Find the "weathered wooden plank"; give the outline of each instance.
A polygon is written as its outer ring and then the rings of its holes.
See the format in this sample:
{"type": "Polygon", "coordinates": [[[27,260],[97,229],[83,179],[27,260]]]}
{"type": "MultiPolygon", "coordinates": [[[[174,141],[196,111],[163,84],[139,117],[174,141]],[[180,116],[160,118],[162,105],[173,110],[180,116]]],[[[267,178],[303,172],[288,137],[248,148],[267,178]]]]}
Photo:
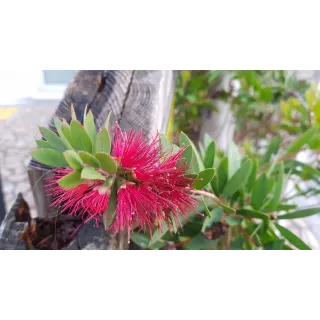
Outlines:
{"type": "Polygon", "coordinates": [[[0,175],[0,225],[3,220],[5,216],[5,208],[4,195],[2,189],[2,185],[1,172],[0,175]]]}
{"type": "MultiPolygon", "coordinates": [[[[151,136],[156,130],[164,130],[168,116],[174,91],[177,72],[171,71],[104,71],[79,71],[72,82],[68,87],[65,94],[56,111],[55,116],[71,121],[70,107],[73,103],[78,118],[82,119],[85,107],[87,103],[95,116],[97,129],[101,129],[110,110],[112,114],[110,121],[111,125],[118,121],[122,129],[142,129],[147,136],[151,136]]],[[[98,248],[124,249],[128,248],[127,235],[113,235],[111,240],[101,226],[98,232],[88,223],[79,234],[82,239],[78,239],[83,248],[90,249],[98,248]]],[[[43,217],[57,213],[49,207],[52,199],[45,196],[44,190],[45,180],[49,168],[31,160],[29,167],[29,176],[38,212],[38,216],[43,217]]],[[[53,129],[53,119],[48,126],[53,129]]]]}

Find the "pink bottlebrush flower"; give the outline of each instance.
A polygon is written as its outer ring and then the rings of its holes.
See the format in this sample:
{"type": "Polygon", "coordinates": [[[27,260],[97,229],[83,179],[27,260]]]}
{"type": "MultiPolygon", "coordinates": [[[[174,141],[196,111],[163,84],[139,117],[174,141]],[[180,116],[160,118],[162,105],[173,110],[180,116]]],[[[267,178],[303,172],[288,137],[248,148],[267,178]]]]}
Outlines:
{"type": "MultiPolygon", "coordinates": [[[[180,219],[196,209],[198,201],[188,192],[193,189],[192,184],[195,180],[185,176],[187,169],[182,157],[183,148],[173,155],[162,151],[158,135],[149,143],[147,138],[143,136],[142,131],[138,132],[131,130],[124,133],[116,123],[112,147],[112,155],[119,162],[119,169],[115,177],[120,184],[117,194],[117,203],[114,222],[109,229],[115,232],[125,229],[129,233],[133,228],[138,227],[144,231],[148,229],[151,233],[156,221],[160,230],[164,221],[169,229],[175,219],[181,227],[180,219]]],[[[108,205],[111,190],[102,185],[103,181],[83,183],[74,188],[68,189],[59,186],[57,182],[60,178],[73,171],[71,168],[54,169],[54,180],[48,185],[51,194],[54,198],[53,206],[61,206],[63,211],[67,212],[71,215],[80,214],[87,221],[92,218],[100,220],[108,205]]]]}
{"type": "Polygon", "coordinates": [[[119,126],[116,125],[114,138],[113,151],[112,155],[117,158],[122,167],[130,171],[135,181],[128,182],[119,189],[117,198],[118,202],[116,212],[116,219],[111,229],[117,232],[121,230],[126,230],[130,231],[133,227],[137,226],[144,230],[148,227],[151,232],[153,226],[156,220],[160,229],[163,222],[167,223],[169,229],[174,218],[181,225],[179,216],[185,216],[196,209],[198,201],[188,193],[192,189],[192,184],[194,180],[185,176],[187,169],[185,163],[181,161],[183,149],[181,149],[175,154],[171,156],[162,152],[158,134],[149,144],[147,139],[143,136],[141,131],[138,133],[132,130],[128,132],[122,132],[119,126]]]}
{"type": "Polygon", "coordinates": [[[45,186],[48,188],[48,194],[54,197],[54,201],[50,206],[61,206],[62,211],[66,212],[70,215],[75,215],[79,214],[87,221],[93,218],[97,221],[99,221],[108,204],[110,192],[105,188],[101,186],[102,181],[81,184],[73,188],[64,188],[58,185],[58,180],[74,170],[70,168],[58,168],[53,170],[54,175],[52,181],[45,186]]]}

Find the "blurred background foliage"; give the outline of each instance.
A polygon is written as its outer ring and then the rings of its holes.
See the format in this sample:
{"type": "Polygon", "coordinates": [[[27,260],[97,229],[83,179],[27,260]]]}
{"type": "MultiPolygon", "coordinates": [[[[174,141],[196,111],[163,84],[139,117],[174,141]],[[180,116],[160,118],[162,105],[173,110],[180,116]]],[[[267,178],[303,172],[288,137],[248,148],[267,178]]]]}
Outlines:
{"type": "Polygon", "coordinates": [[[165,227],[162,233],[156,231],[152,238],[144,234],[132,233],[133,244],[144,249],[308,249],[310,247],[280,223],[284,220],[302,218],[320,213],[320,207],[306,208],[299,206],[299,197],[316,197],[320,192],[320,168],[319,164],[320,136],[320,92],[317,86],[304,81],[298,80],[285,71],[190,71],[186,70],[180,72],[167,135],[166,148],[169,143],[182,146],[182,142],[192,148],[192,159],[188,160],[195,164],[191,171],[203,179],[199,187],[206,193],[200,194],[202,201],[199,210],[205,217],[193,213],[183,222],[183,230],[177,233],[168,231],[165,227]],[[219,147],[219,137],[213,137],[207,134],[201,140],[200,132],[207,113],[221,113],[221,107],[217,107],[220,101],[229,106],[235,122],[234,136],[225,153],[219,147]],[[307,154],[308,161],[301,161],[298,156],[302,153],[307,154]]]}

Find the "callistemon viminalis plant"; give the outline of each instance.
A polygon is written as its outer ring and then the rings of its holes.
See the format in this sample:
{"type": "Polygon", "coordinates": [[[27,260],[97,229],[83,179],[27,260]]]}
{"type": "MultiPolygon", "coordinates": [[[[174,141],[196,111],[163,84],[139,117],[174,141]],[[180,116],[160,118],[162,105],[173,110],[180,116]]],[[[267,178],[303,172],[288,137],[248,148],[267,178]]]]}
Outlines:
{"type": "Polygon", "coordinates": [[[177,223],[181,226],[180,219],[196,209],[197,201],[191,193],[195,182],[195,176],[188,171],[190,162],[189,158],[191,148],[183,146],[179,148],[173,145],[164,147],[158,134],[150,141],[143,135],[142,131],[130,130],[124,133],[116,122],[112,132],[112,140],[109,131],[109,116],[103,129],[97,134],[93,115],[91,111],[84,113],[84,118],[82,124],[77,120],[72,106],[72,119],[70,124],[55,117],[54,121],[58,134],[40,126],[40,131],[44,139],[36,141],[39,148],[31,152],[32,157],[40,163],[53,167],[53,178],[47,183],[47,193],[53,196],[54,201],[51,205],[60,207],[62,211],[71,215],[81,215],[86,222],[92,219],[99,221],[103,219],[105,228],[117,232],[123,229],[129,232],[134,228],[151,231],[155,225],[161,229],[164,222],[169,228],[177,223]]]}

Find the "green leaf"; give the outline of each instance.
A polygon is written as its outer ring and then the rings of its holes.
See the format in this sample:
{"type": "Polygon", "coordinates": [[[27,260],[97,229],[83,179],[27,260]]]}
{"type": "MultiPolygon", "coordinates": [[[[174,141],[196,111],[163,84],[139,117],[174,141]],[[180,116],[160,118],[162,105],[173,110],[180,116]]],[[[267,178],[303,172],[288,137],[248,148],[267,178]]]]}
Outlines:
{"type": "Polygon", "coordinates": [[[194,173],[189,173],[191,174],[185,174],[185,177],[189,178],[194,179],[198,178],[199,175],[194,173]]]}
{"type": "Polygon", "coordinates": [[[81,176],[80,172],[76,171],[71,173],[70,173],[58,180],[59,187],[60,186],[66,188],[73,188],[81,184],[82,183],[81,176]]]}
{"type": "Polygon", "coordinates": [[[37,144],[39,148],[55,149],[50,143],[44,140],[36,140],[36,144],[37,144]]]}
{"type": "Polygon", "coordinates": [[[205,168],[213,168],[214,165],[215,153],[216,146],[214,141],[212,141],[208,146],[206,149],[205,154],[204,160],[204,164],[205,168]]]}
{"type": "Polygon", "coordinates": [[[63,152],[63,151],[67,150],[67,148],[66,146],[57,134],[56,134],[52,131],[48,129],[43,127],[39,127],[40,131],[42,135],[46,140],[49,144],[50,144],[56,149],[63,152]]]}
{"type": "Polygon", "coordinates": [[[251,206],[255,209],[259,210],[262,206],[266,198],[267,194],[267,178],[265,173],[264,173],[255,181],[254,186],[252,190],[251,202],[251,206]]]}
{"type": "Polygon", "coordinates": [[[277,210],[277,211],[281,211],[282,210],[287,211],[293,209],[294,209],[298,206],[294,204],[293,205],[289,204],[285,204],[281,203],[279,205],[278,203],[277,210]]]}
{"type": "Polygon", "coordinates": [[[270,206],[270,210],[273,211],[277,208],[278,204],[279,204],[282,191],[283,181],[284,169],[283,162],[281,162],[279,166],[280,167],[278,176],[275,184],[274,189],[272,196],[272,199],[269,206],[268,207],[270,206]]]}
{"type": "Polygon", "coordinates": [[[236,210],[226,205],[225,204],[218,201],[216,201],[217,204],[223,208],[226,212],[231,213],[235,213],[236,211],[236,210]]]}
{"type": "Polygon", "coordinates": [[[160,144],[162,148],[162,151],[166,153],[169,152],[170,154],[172,150],[172,146],[170,142],[166,137],[164,134],[160,134],[160,144]]]}
{"type": "Polygon", "coordinates": [[[110,111],[107,117],[105,122],[105,126],[104,126],[107,131],[109,132],[109,125],[112,112],[113,111],[110,111]]]}
{"type": "Polygon", "coordinates": [[[297,248],[301,250],[310,250],[312,249],[299,238],[289,230],[284,227],[277,224],[275,224],[275,225],[283,237],[287,240],[293,245],[297,248]]]}
{"type": "Polygon", "coordinates": [[[233,217],[227,216],[225,219],[226,223],[230,226],[233,226],[240,225],[242,221],[243,220],[239,218],[235,218],[233,217]]]}
{"type": "Polygon", "coordinates": [[[247,186],[248,192],[251,192],[252,191],[256,180],[257,168],[257,162],[255,161],[253,161],[252,169],[250,174],[248,178],[247,186]]]}
{"type": "Polygon", "coordinates": [[[56,150],[52,149],[37,149],[35,150],[34,150],[30,153],[33,159],[34,159],[39,162],[48,166],[55,167],[68,167],[68,165],[62,153],[56,150]]]}
{"type": "Polygon", "coordinates": [[[320,208],[310,208],[308,209],[300,210],[293,212],[288,213],[283,215],[278,216],[277,219],[294,219],[307,217],[315,214],[320,213],[320,208]]]}
{"type": "Polygon", "coordinates": [[[196,180],[193,184],[194,188],[198,190],[203,188],[207,185],[209,184],[213,177],[215,172],[215,169],[211,169],[206,169],[200,172],[198,178],[200,180],[196,180]]]}
{"type": "Polygon", "coordinates": [[[210,213],[211,217],[207,216],[204,221],[202,228],[202,232],[205,232],[207,228],[209,228],[215,223],[220,221],[223,215],[223,208],[221,207],[220,207],[213,209],[210,213]]]}
{"type": "Polygon", "coordinates": [[[227,182],[228,178],[228,158],[223,158],[221,162],[217,171],[217,173],[213,178],[211,182],[211,186],[213,189],[216,195],[219,195],[223,190],[227,182]]]}
{"type": "Polygon", "coordinates": [[[211,214],[205,202],[203,197],[201,197],[202,202],[204,206],[206,216],[210,218],[211,218],[211,214]]]}
{"type": "Polygon", "coordinates": [[[239,209],[235,212],[237,212],[237,214],[242,216],[254,218],[260,219],[263,221],[264,225],[264,231],[266,232],[268,229],[270,220],[268,215],[265,214],[259,211],[246,209],[239,209]]]}
{"type": "Polygon", "coordinates": [[[158,227],[154,233],[153,232],[152,238],[149,243],[149,246],[151,246],[160,240],[161,240],[161,239],[168,231],[168,227],[164,222],[162,225],[162,230],[161,232],[159,228],[158,227]]]}
{"type": "Polygon", "coordinates": [[[193,154],[191,146],[187,146],[184,150],[182,154],[182,156],[185,160],[187,167],[188,169],[192,160],[193,154]]]}
{"type": "Polygon", "coordinates": [[[94,168],[88,167],[86,167],[82,169],[81,174],[81,179],[96,180],[106,180],[106,177],[101,174],[96,170],[94,168]]]}
{"type": "Polygon", "coordinates": [[[280,239],[280,240],[273,241],[265,243],[263,247],[264,247],[265,250],[283,250],[284,244],[284,240],[280,239]]]}
{"type": "Polygon", "coordinates": [[[181,132],[180,135],[180,146],[184,146],[182,145],[188,146],[190,145],[192,149],[193,155],[192,163],[193,161],[194,163],[194,164],[191,170],[193,171],[191,172],[197,173],[205,168],[202,162],[201,157],[192,141],[191,141],[185,133],[181,132]]]}
{"type": "Polygon", "coordinates": [[[289,146],[287,150],[287,154],[298,152],[305,144],[309,144],[307,143],[315,136],[317,132],[317,128],[313,127],[311,127],[300,136],[289,146]]]}
{"type": "Polygon", "coordinates": [[[104,128],[97,134],[95,142],[95,152],[98,153],[102,152],[106,153],[110,153],[111,145],[110,136],[108,131],[104,128]]]}
{"type": "Polygon", "coordinates": [[[78,150],[88,151],[86,152],[92,153],[92,144],[89,135],[79,121],[73,120],[72,119],[70,126],[71,136],[72,142],[72,146],[78,150]]]}
{"type": "Polygon", "coordinates": [[[209,145],[213,140],[206,132],[204,135],[204,148],[207,149],[209,145]]]}
{"type": "Polygon", "coordinates": [[[229,145],[228,152],[228,180],[232,179],[231,178],[240,167],[241,162],[241,158],[239,153],[238,148],[234,143],[232,140],[229,145]]]}
{"type": "Polygon", "coordinates": [[[53,118],[55,126],[58,132],[60,129],[62,124],[61,120],[57,117],[55,117],[53,118]]]}
{"type": "Polygon", "coordinates": [[[148,237],[144,234],[133,232],[131,232],[130,238],[135,244],[144,249],[147,248],[150,240],[149,237],[148,237]]]}
{"type": "Polygon", "coordinates": [[[96,128],[92,111],[90,110],[87,114],[84,121],[84,127],[87,132],[92,144],[93,153],[95,150],[95,142],[96,132],[96,128]]]}
{"type": "Polygon", "coordinates": [[[117,183],[115,182],[112,187],[111,190],[111,192],[108,203],[108,206],[106,210],[103,214],[103,222],[105,230],[106,230],[111,227],[116,218],[117,197],[117,192],[118,190],[117,183]]]}
{"type": "Polygon", "coordinates": [[[202,250],[215,249],[219,242],[219,239],[215,240],[208,240],[205,236],[200,233],[194,237],[185,245],[184,249],[189,250],[202,250]]]}
{"type": "Polygon", "coordinates": [[[100,163],[102,170],[109,173],[116,173],[117,171],[117,165],[115,161],[109,154],[101,152],[97,153],[96,153],[95,157],[97,158],[100,163]]]}
{"type": "Polygon", "coordinates": [[[68,150],[63,153],[63,154],[66,160],[70,167],[77,171],[81,171],[82,170],[84,166],[83,162],[78,154],[78,153],[73,150],[68,150]]]}
{"type": "Polygon", "coordinates": [[[223,190],[223,196],[226,198],[232,196],[235,192],[239,190],[245,185],[251,171],[252,164],[252,160],[249,160],[243,164],[234,174],[227,182],[223,190]]]}
{"type": "Polygon", "coordinates": [[[73,104],[71,104],[70,108],[71,106],[71,114],[72,120],[75,120],[76,122],[77,119],[75,111],[73,104]]]}
{"type": "Polygon", "coordinates": [[[281,138],[280,135],[276,135],[270,142],[268,148],[262,160],[262,163],[260,164],[264,165],[270,162],[272,154],[277,154],[280,147],[281,142],[281,138]]]}
{"type": "Polygon", "coordinates": [[[89,153],[84,151],[79,151],[78,153],[83,162],[94,168],[98,169],[102,166],[100,166],[100,162],[96,159],[96,157],[89,153]]]}
{"type": "Polygon", "coordinates": [[[68,147],[72,149],[72,142],[70,126],[66,123],[62,123],[62,124],[60,128],[59,134],[61,138],[65,143],[68,147]]]}

